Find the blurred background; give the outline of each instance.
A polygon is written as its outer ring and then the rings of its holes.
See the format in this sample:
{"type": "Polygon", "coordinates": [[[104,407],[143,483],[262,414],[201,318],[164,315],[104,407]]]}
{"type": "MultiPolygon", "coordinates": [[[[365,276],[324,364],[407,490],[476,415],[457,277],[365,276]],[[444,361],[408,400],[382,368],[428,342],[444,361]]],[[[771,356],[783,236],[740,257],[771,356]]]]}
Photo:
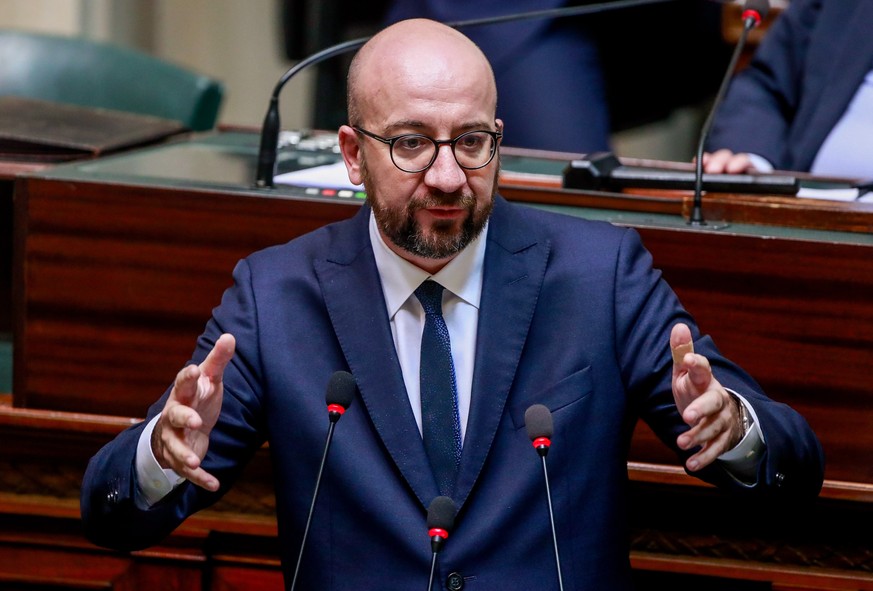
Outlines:
{"type": "MultiPolygon", "coordinates": [[[[317,2],[306,0],[118,0],[2,0],[0,7],[0,28],[82,37],[136,49],[221,81],[225,90],[218,123],[224,125],[260,127],[272,89],[281,74],[298,58],[337,41],[370,34],[380,26],[386,2],[377,0],[365,3],[336,0],[317,2]]],[[[635,81],[658,70],[671,75],[663,85],[656,76],[634,86],[619,87],[609,99],[618,116],[612,135],[613,150],[621,156],[687,161],[692,157],[699,127],[727,60],[731,39],[719,29],[720,22],[691,22],[668,28],[640,19],[626,19],[612,37],[616,45],[603,53],[615,80],[635,81]],[[700,37],[707,41],[706,50],[693,51],[700,37]],[[627,40],[649,35],[644,42],[629,44],[627,40]],[[685,40],[690,52],[673,42],[685,40]]],[[[283,129],[336,128],[336,101],[343,102],[344,61],[337,58],[334,64],[325,65],[320,76],[309,70],[285,86],[280,103],[283,129]]],[[[721,5],[701,0],[696,3],[721,11],[721,5]]]]}

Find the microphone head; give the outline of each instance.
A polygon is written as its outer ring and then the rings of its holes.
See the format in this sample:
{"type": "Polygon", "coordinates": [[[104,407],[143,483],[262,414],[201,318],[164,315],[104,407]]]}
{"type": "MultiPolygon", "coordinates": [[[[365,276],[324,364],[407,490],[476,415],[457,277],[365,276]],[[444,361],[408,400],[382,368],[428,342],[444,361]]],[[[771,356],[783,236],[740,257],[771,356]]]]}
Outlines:
{"type": "Polygon", "coordinates": [[[427,527],[429,531],[435,530],[441,530],[447,534],[453,529],[457,510],[455,505],[452,499],[446,496],[438,496],[429,504],[427,515],[427,527]]]}
{"type": "Polygon", "coordinates": [[[326,402],[331,415],[336,415],[338,417],[351,405],[357,391],[357,386],[354,378],[351,373],[344,371],[337,371],[331,377],[328,384],[326,392],[326,402]]]}
{"type": "Polygon", "coordinates": [[[553,420],[550,410],[545,406],[541,404],[534,404],[527,409],[525,413],[525,422],[526,428],[529,438],[533,441],[542,438],[551,438],[553,434],[553,420]]]}
{"type": "Polygon", "coordinates": [[[754,12],[759,22],[767,16],[770,8],[770,4],[768,0],[747,0],[744,5],[743,12],[743,18],[745,19],[749,12],[754,12]]]}

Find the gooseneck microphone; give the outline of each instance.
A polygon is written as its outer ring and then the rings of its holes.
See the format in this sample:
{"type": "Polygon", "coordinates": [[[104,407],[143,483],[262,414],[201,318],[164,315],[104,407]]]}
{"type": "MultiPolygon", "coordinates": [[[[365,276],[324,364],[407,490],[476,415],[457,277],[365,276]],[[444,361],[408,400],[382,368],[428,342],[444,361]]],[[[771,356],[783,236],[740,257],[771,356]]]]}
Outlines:
{"type": "Polygon", "coordinates": [[[746,0],[742,14],[743,28],[720,86],[700,133],[696,155],[693,202],[692,210],[688,223],[696,226],[705,225],[702,208],[703,162],[704,145],[712,127],[717,110],[723,100],[750,31],[759,25],[770,9],[768,0],[746,0]]]}
{"type": "MultiPolygon", "coordinates": [[[[347,41],[324,49],[305,58],[287,70],[280,78],[274,87],[261,130],[259,152],[256,167],[255,186],[259,188],[274,187],[274,178],[277,161],[278,139],[281,125],[278,104],[282,88],[298,73],[327,59],[358,49],[372,37],[370,36],[347,41]]],[[[531,20],[547,18],[558,18],[588,14],[593,14],[644,5],[673,2],[678,0],[614,0],[605,2],[534,11],[445,23],[448,26],[459,29],[473,26],[497,24],[522,20],[531,20]]]]}
{"type": "Polygon", "coordinates": [[[553,420],[550,410],[542,404],[534,404],[525,411],[525,424],[528,435],[542,462],[543,471],[553,543],[559,590],[563,591],[563,585],[556,530],[546,462],[546,457],[551,445],[551,438],[553,434],[553,420]]]}
{"type": "Polygon", "coordinates": [[[336,371],[330,378],[326,392],[326,400],[329,422],[329,427],[319,468],[309,510],[293,576],[289,591],[293,591],[295,588],[311,523],[324,469],[336,424],[351,404],[357,391],[357,386],[352,374],[344,371],[336,371]]]}
{"type": "Polygon", "coordinates": [[[446,496],[437,496],[430,504],[428,508],[427,519],[428,534],[431,539],[432,557],[430,573],[427,590],[431,591],[436,569],[437,557],[450,533],[454,529],[454,525],[457,509],[452,499],[446,496]]]}

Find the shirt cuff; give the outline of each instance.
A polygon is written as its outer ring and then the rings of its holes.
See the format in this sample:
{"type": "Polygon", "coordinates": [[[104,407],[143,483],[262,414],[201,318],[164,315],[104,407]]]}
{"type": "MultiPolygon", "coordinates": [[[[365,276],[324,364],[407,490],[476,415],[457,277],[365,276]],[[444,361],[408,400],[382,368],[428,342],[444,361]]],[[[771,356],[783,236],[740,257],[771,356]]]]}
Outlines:
{"type": "Polygon", "coordinates": [[[766,448],[765,440],[753,407],[747,402],[745,398],[728,388],[729,393],[736,398],[745,408],[752,420],[752,424],[749,430],[736,446],[718,457],[724,468],[737,480],[747,486],[755,483],[758,463],[763,452],[766,448]]]}
{"type": "Polygon", "coordinates": [[[770,173],[774,171],[774,167],[772,163],[771,163],[763,157],[757,154],[747,153],[747,155],[753,167],[759,172],[766,173],[770,173]]]}
{"type": "Polygon", "coordinates": [[[159,419],[159,414],[147,424],[140,436],[137,447],[135,463],[137,482],[135,489],[135,503],[140,509],[147,510],[161,500],[186,479],[171,469],[163,469],[155,457],[151,448],[151,437],[156,423],[159,419]]]}

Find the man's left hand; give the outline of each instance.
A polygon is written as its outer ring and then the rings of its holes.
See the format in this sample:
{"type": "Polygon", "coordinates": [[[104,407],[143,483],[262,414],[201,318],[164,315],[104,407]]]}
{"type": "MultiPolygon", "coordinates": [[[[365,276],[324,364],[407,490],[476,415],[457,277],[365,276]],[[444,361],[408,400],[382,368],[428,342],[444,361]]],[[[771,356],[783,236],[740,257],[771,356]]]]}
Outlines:
{"type": "Polygon", "coordinates": [[[721,455],[734,447],[741,440],[742,430],[736,402],[713,375],[709,361],[704,356],[694,353],[690,330],[686,324],[678,324],[672,328],[670,340],[674,360],[672,378],[672,388],[675,402],[683,419],[691,428],[676,439],[679,449],[687,450],[700,446],[700,450],[687,460],[686,465],[689,471],[696,471],[710,464],[721,455]]]}

